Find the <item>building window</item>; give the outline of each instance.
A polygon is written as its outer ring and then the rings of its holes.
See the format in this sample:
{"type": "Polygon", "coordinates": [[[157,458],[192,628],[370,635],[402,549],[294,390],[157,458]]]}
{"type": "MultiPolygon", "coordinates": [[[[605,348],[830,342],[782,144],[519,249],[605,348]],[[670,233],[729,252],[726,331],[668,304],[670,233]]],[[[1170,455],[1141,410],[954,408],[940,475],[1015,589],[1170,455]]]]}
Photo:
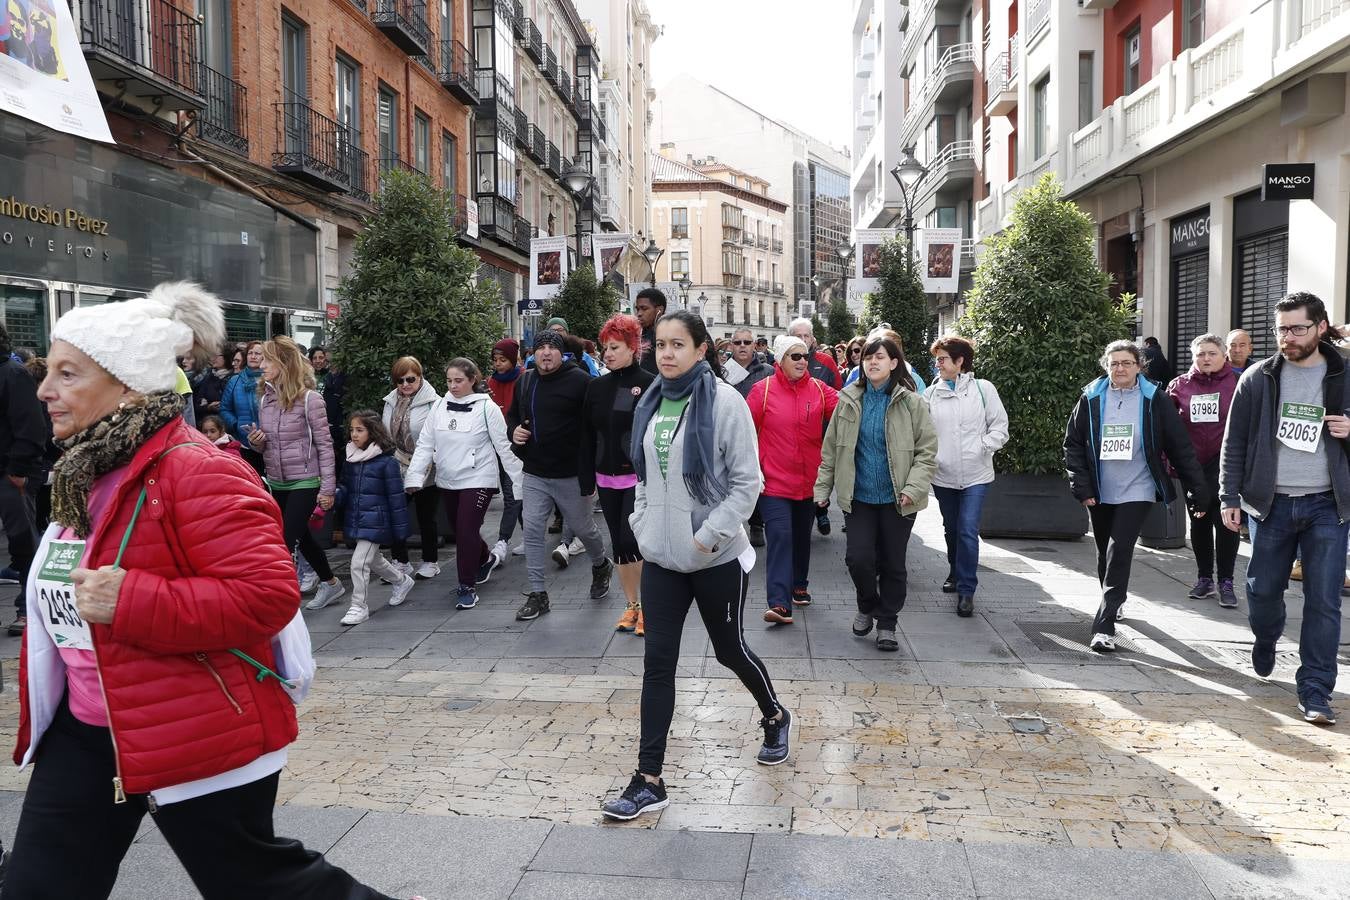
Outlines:
{"type": "Polygon", "coordinates": [[[447,132],[442,132],[442,188],[451,195],[457,194],[457,157],[458,151],[456,138],[447,132]]]}
{"type": "Polygon", "coordinates": [[[1184,48],[1192,49],[1197,47],[1205,41],[1205,17],[1204,0],[1185,0],[1183,8],[1182,37],[1184,48]]]}
{"type": "Polygon", "coordinates": [[[283,98],[288,102],[308,102],[307,57],[307,26],[290,16],[282,14],[282,66],[283,88],[287,96],[283,98]]]}
{"type": "Polygon", "coordinates": [[[1092,122],[1095,117],[1094,86],[1093,74],[1094,70],[1094,58],[1091,52],[1079,53],[1078,74],[1078,128],[1083,128],[1092,122]]]}
{"type": "Polygon", "coordinates": [[[399,161],[399,148],[397,122],[397,95],[389,88],[381,84],[377,94],[377,122],[379,158],[382,170],[399,161]]]}
{"type": "Polygon", "coordinates": [[[672,208],[671,213],[671,239],[687,239],[689,236],[688,217],[688,208],[672,208]]]}
{"type": "Polygon", "coordinates": [[[1133,93],[1140,85],[1141,37],[1141,28],[1137,23],[1125,36],[1123,40],[1123,61],[1124,71],[1123,86],[1125,96],[1133,93]]]}
{"type": "Polygon", "coordinates": [[[1037,160],[1041,159],[1048,153],[1051,140],[1050,136],[1049,107],[1049,93],[1050,79],[1048,74],[1034,85],[1033,94],[1033,157],[1037,160]]]}
{"type": "Polygon", "coordinates": [[[431,123],[427,116],[419,111],[415,113],[414,126],[414,153],[413,164],[417,171],[425,175],[430,175],[430,139],[431,123]]]}
{"type": "Polygon", "coordinates": [[[335,72],[336,89],[335,106],[338,123],[346,128],[353,137],[359,138],[360,130],[360,70],[358,64],[340,54],[336,57],[335,72]]]}
{"type": "Polygon", "coordinates": [[[672,252],[670,265],[671,271],[671,280],[678,281],[690,273],[689,262],[690,253],[686,251],[680,251],[676,252],[672,252]]]}

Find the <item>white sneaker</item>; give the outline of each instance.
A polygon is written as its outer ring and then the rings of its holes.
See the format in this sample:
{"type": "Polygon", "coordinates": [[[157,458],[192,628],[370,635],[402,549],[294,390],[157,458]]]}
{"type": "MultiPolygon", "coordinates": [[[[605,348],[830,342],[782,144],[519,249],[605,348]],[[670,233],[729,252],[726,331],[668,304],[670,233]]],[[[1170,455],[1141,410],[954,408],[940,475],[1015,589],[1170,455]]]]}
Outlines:
{"type": "Polygon", "coordinates": [[[318,610],[326,607],[346,594],[347,588],[340,580],[336,579],[332,582],[325,582],[320,584],[313,599],[306,604],[306,608],[310,610],[318,610]]]}
{"type": "Polygon", "coordinates": [[[441,569],[438,563],[428,562],[424,562],[416,568],[414,573],[417,578],[430,579],[435,577],[440,574],[441,569]]]}
{"type": "Polygon", "coordinates": [[[586,552],[585,546],[580,538],[574,538],[567,548],[568,552],[570,556],[580,556],[586,552]]]}
{"type": "Polygon", "coordinates": [[[560,543],[551,554],[553,560],[560,568],[566,568],[570,561],[570,553],[567,545],[560,543]]]}
{"type": "Polygon", "coordinates": [[[302,594],[307,594],[315,590],[318,586],[320,582],[318,575],[311,570],[299,578],[299,589],[302,594]]]}
{"type": "Polygon", "coordinates": [[[346,613],[341,620],[341,624],[350,626],[364,622],[369,618],[369,613],[368,606],[364,603],[353,602],[346,613]]]}
{"type": "Polygon", "coordinates": [[[404,575],[404,579],[393,588],[389,602],[389,606],[394,607],[401,605],[407,599],[408,595],[416,583],[415,579],[408,575],[404,575]]]}
{"type": "Polygon", "coordinates": [[[413,568],[411,563],[407,563],[395,561],[390,561],[388,565],[399,575],[395,576],[384,575],[380,577],[381,582],[387,585],[396,584],[401,579],[397,576],[405,576],[413,574],[413,568]]]}
{"type": "Polygon", "coordinates": [[[1112,652],[1116,649],[1114,636],[1099,633],[1092,636],[1090,644],[1090,649],[1097,652],[1112,652]]]}
{"type": "Polygon", "coordinates": [[[510,551],[512,556],[525,556],[525,545],[523,541],[510,551]]]}
{"type": "Polygon", "coordinates": [[[511,554],[506,541],[498,540],[491,549],[491,553],[497,557],[501,564],[505,563],[511,554]]]}

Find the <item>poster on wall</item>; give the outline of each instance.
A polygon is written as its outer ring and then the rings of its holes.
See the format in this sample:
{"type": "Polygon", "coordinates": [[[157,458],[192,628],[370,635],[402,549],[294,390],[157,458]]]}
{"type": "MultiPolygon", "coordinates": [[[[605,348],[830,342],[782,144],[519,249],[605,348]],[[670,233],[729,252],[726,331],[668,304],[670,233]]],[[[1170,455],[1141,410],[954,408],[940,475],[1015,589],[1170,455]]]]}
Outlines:
{"type": "Polygon", "coordinates": [[[590,237],[592,250],[591,255],[595,265],[595,273],[598,282],[603,282],[607,274],[617,269],[632,237],[629,233],[606,233],[602,234],[592,233],[590,237]]]}
{"type": "Polygon", "coordinates": [[[961,247],[962,233],[961,229],[932,228],[922,230],[920,269],[925,293],[957,293],[960,275],[961,247]]]}
{"type": "Polygon", "coordinates": [[[467,236],[472,239],[479,239],[479,214],[478,205],[476,201],[472,199],[466,199],[465,204],[465,232],[467,236]]]}
{"type": "MultiPolygon", "coordinates": [[[[666,297],[669,311],[673,311],[681,308],[681,302],[680,285],[676,282],[658,282],[654,285],[666,297]]],[[[650,281],[632,281],[627,284],[627,306],[624,311],[631,314],[635,307],[637,294],[653,286],[650,281]]]]}
{"type": "Polygon", "coordinates": [[[530,280],[528,294],[529,300],[548,300],[554,298],[559,292],[563,281],[568,274],[568,240],[565,236],[532,238],[530,245],[530,280]]]}
{"type": "Polygon", "coordinates": [[[865,295],[877,290],[881,273],[881,246],[896,236],[896,229],[859,229],[856,233],[856,247],[853,278],[850,286],[851,294],[858,296],[865,295]]]}
{"type": "Polygon", "coordinates": [[[53,129],[90,139],[114,143],[86,63],[66,0],[6,0],[4,15],[0,17],[0,110],[32,120],[53,129]]]}

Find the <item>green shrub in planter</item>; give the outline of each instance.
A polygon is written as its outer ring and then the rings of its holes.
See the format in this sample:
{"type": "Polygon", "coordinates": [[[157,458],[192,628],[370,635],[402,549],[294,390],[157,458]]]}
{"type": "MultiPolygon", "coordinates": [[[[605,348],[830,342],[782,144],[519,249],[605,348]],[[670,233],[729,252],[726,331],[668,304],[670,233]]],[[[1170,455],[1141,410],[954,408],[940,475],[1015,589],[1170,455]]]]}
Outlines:
{"type": "Polygon", "coordinates": [[[922,373],[930,370],[928,351],[931,341],[933,319],[918,270],[918,265],[909,258],[908,243],[901,235],[881,245],[881,272],[877,290],[867,296],[860,322],[861,333],[865,335],[884,321],[901,336],[906,360],[922,373]]]}
{"type": "Polygon", "coordinates": [[[998,454],[996,465],[1000,473],[1063,476],[1062,444],[1066,423],[1085,383],[1100,375],[1099,356],[1110,341],[1127,337],[1134,312],[1133,296],[1123,295],[1117,303],[1109,296],[1110,277],[1100,269],[1093,255],[1094,224],[1073,202],[1063,200],[1059,181],[1048,173],[1018,196],[1007,229],[986,241],[984,255],[975,271],[958,332],[974,341],[978,374],[996,384],[1009,417],[1010,440],[998,454]]]}
{"type": "Polygon", "coordinates": [[[598,334],[605,322],[618,311],[620,296],[611,283],[597,281],[593,267],[588,263],[570,273],[561,286],[558,294],[547,304],[541,326],[548,318],[561,317],[567,321],[569,333],[599,343],[598,334]]]}

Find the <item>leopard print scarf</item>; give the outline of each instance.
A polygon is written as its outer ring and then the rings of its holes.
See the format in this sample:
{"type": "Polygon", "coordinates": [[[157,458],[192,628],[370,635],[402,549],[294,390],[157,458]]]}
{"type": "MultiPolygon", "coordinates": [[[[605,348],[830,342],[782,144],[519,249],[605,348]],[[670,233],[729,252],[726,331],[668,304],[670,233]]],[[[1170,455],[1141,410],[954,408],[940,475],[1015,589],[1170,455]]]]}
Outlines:
{"type": "Polygon", "coordinates": [[[52,519],[73,530],[78,537],[86,539],[93,530],[88,509],[89,494],[96,478],[129,462],[146,441],[183,411],[184,401],[180,395],[168,391],[149,394],[126,403],[117,410],[70,438],[57,442],[63,453],[53,468],[52,519]]]}

